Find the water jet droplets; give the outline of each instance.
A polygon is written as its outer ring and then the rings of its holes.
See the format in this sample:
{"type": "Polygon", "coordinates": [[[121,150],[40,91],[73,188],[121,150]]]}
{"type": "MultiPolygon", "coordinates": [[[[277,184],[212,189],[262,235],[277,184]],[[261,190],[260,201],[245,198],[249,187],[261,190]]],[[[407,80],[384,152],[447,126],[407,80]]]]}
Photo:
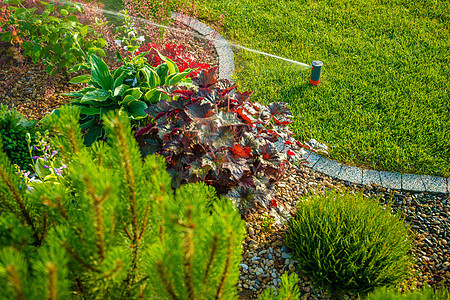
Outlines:
{"type": "MultiPolygon", "coordinates": [[[[254,49],[243,46],[233,42],[227,41],[230,46],[262,55],[285,61],[294,64],[299,65],[301,69],[309,69],[313,67],[307,64],[296,61],[286,58],[254,49]]],[[[170,26],[160,24],[141,18],[130,16],[133,19],[138,20],[149,25],[169,30],[185,34],[190,35],[197,38],[207,40],[213,42],[214,38],[212,37],[205,36],[189,31],[170,26]]],[[[105,14],[111,15],[119,17],[119,13],[113,11],[102,9],[97,7],[95,8],[99,10],[105,14]]],[[[70,1],[60,0],[61,3],[74,4],[74,3],[70,1]]],[[[90,6],[92,5],[86,4],[82,4],[85,5],[90,6]]]]}

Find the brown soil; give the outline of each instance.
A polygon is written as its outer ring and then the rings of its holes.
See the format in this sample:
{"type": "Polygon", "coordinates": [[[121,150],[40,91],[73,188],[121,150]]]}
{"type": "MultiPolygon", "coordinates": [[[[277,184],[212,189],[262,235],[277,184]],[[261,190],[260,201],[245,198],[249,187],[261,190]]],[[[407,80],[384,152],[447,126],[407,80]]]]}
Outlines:
{"type": "MultiPolygon", "coordinates": [[[[10,43],[0,43],[0,103],[6,105],[10,108],[15,109],[24,115],[31,119],[40,120],[55,109],[70,102],[70,97],[61,94],[81,89],[81,85],[69,84],[68,82],[72,77],[80,75],[79,73],[72,73],[67,76],[60,74],[52,77],[45,72],[45,67],[39,64],[33,64],[29,58],[24,61],[18,61],[11,57],[11,52],[10,43]]],[[[193,55],[197,62],[207,63],[212,67],[218,65],[217,53],[209,51],[209,55],[205,57],[205,48],[210,46],[206,41],[194,38],[189,40],[185,45],[189,53],[193,55]]],[[[109,53],[105,59],[106,63],[111,67],[116,63],[114,53],[109,53]]],[[[172,42],[176,44],[176,40],[172,42]]]]}

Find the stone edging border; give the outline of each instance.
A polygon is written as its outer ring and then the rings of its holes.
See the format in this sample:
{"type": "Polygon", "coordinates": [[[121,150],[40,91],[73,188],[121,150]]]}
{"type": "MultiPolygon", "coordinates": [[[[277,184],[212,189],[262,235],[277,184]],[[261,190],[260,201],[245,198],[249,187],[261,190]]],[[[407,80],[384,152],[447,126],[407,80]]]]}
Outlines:
{"type": "Polygon", "coordinates": [[[203,23],[195,19],[185,15],[176,12],[172,12],[171,18],[175,20],[180,22],[196,31],[201,35],[211,41],[215,48],[219,59],[219,78],[228,80],[233,81],[232,76],[234,72],[235,67],[234,62],[234,56],[230,46],[226,40],[216,31],[210,27],[203,23]]]}
{"type": "MultiPolygon", "coordinates": [[[[388,172],[384,171],[368,170],[342,164],[336,161],[320,156],[315,153],[307,151],[303,158],[309,163],[306,165],[316,171],[337,179],[356,184],[364,185],[374,183],[386,188],[398,190],[417,192],[426,192],[450,194],[450,178],[438,177],[426,175],[404,174],[388,172]]],[[[212,41],[218,54],[219,64],[219,78],[233,81],[232,77],[235,68],[234,63],[234,56],[230,46],[226,40],[218,33],[213,29],[201,22],[188,16],[177,13],[172,13],[172,18],[186,25],[212,41]]]]}

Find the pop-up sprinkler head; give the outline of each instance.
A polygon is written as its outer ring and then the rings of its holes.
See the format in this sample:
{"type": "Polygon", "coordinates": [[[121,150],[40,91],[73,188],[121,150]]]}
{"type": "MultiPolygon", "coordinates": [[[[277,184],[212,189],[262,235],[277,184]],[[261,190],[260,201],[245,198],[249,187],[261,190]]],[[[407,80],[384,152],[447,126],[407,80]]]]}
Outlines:
{"type": "Polygon", "coordinates": [[[319,84],[320,83],[320,79],[321,69],[323,65],[323,62],[319,61],[313,61],[312,64],[312,69],[310,81],[310,84],[315,86],[319,84]]]}

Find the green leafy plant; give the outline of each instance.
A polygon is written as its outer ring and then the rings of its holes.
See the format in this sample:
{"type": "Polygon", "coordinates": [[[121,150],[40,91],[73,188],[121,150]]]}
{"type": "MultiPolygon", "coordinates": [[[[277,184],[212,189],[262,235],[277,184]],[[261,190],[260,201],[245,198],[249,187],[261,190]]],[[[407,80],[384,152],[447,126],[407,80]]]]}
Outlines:
{"type": "Polygon", "coordinates": [[[281,283],[280,288],[276,290],[268,288],[262,293],[258,299],[263,300],[289,300],[300,299],[301,293],[297,284],[299,280],[297,273],[291,273],[289,276],[286,271],[281,277],[281,283]]]}
{"type": "Polygon", "coordinates": [[[365,300],[439,300],[450,299],[450,293],[448,289],[444,288],[435,289],[430,287],[427,287],[421,290],[412,291],[414,292],[401,293],[392,289],[390,289],[383,287],[375,290],[366,296],[365,300]]]}
{"type": "Polygon", "coordinates": [[[73,78],[68,82],[73,83],[81,83],[88,82],[89,86],[78,91],[65,94],[70,96],[77,97],[69,104],[81,107],[81,117],[80,121],[83,130],[87,130],[85,137],[85,141],[86,145],[90,145],[97,140],[103,138],[105,133],[102,127],[102,116],[108,112],[113,110],[120,109],[132,120],[139,120],[147,117],[145,111],[149,105],[158,101],[163,98],[167,98],[158,87],[164,85],[173,85],[189,81],[185,77],[189,74],[190,70],[179,73],[175,63],[168,59],[164,58],[166,62],[154,68],[145,62],[144,53],[130,59],[123,59],[118,53],[118,59],[123,62],[122,66],[112,71],[103,60],[95,55],[90,56],[91,75],[84,75],[73,78]]]}
{"type": "Polygon", "coordinates": [[[261,227],[266,230],[270,230],[271,229],[273,224],[274,224],[274,219],[270,217],[265,217],[261,224],[261,227]]]}
{"type": "Polygon", "coordinates": [[[30,139],[35,140],[35,133],[41,130],[36,126],[36,122],[29,120],[24,116],[15,110],[11,109],[11,111],[6,105],[0,104],[0,134],[3,141],[3,150],[14,165],[18,165],[19,168],[29,170],[32,163],[28,148],[27,139],[27,134],[30,134],[30,139]]]}
{"type": "Polygon", "coordinates": [[[13,170],[5,154],[0,151],[0,299],[21,298],[32,299],[36,298],[63,299],[72,297],[90,299],[96,298],[125,299],[194,299],[205,298],[226,299],[237,298],[235,285],[238,280],[241,246],[245,231],[242,220],[229,201],[216,199],[212,188],[200,183],[187,185],[174,192],[162,157],[148,156],[143,163],[137,144],[130,132],[131,128],[129,119],[116,113],[107,114],[103,120],[111,143],[97,142],[91,147],[85,147],[79,125],[79,107],[64,107],[48,120],[55,125],[55,137],[52,142],[68,165],[67,174],[58,186],[51,182],[42,182],[30,193],[20,187],[20,178],[13,170]]]}
{"type": "Polygon", "coordinates": [[[313,195],[298,204],[296,216],[291,221],[287,232],[286,243],[288,247],[292,249],[294,258],[298,261],[300,269],[308,276],[335,295],[342,291],[357,293],[366,293],[377,287],[396,284],[407,278],[411,272],[412,258],[408,254],[412,247],[412,238],[406,225],[399,214],[394,215],[371,199],[365,199],[362,194],[355,195],[347,194],[341,195],[333,192],[322,195],[313,195]]]}
{"type": "Polygon", "coordinates": [[[83,62],[85,63],[91,53],[96,53],[104,56],[105,54],[102,49],[106,44],[105,39],[96,37],[95,32],[91,29],[89,25],[84,25],[79,22],[77,15],[82,14],[82,6],[77,3],[66,3],[62,5],[41,1],[37,2],[33,1],[32,5],[25,5],[28,1],[20,0],[6,0],[2,2],[7,5],[9,18],[2,25],[3,30],[0,34],[2,40],[7,41],[13,41],[13,39],[17,39],[15,35],[22,41],[23,55],[27,56],[32,58],[33,63],[41,63],[47,66],[46,72],[53,75],[61,71],[65,72],[70,68],[78,63],[83,62]],[[15,30],[6,30],[12,26],[15,30]]]}
{"type": "Polygon", "coordinates": [[[214,76],[216,68],[201,72],[198,77],[192,79],[196,88],[164,89],[170,100],[163,99],[146,110],[154,122],[137,131],[136,136],[140,144],[143,154],[156,153],[164,156],[175,187],[183,183],[203,181],[215,187],[219,194],[231,198],[239,208],[245,211],[258,205],[265,207],[272,205],[272,184],[285,174],[291,163],[298,163],[304,161],[301,156],[303,147],[311,148],[295,140],[288,126],[292,121],[293,116],[285,103],[273,103],[267,106],[249,101],[251,92],[237,92],[235,84],[225,80],[217,81],[214,76]]]}

